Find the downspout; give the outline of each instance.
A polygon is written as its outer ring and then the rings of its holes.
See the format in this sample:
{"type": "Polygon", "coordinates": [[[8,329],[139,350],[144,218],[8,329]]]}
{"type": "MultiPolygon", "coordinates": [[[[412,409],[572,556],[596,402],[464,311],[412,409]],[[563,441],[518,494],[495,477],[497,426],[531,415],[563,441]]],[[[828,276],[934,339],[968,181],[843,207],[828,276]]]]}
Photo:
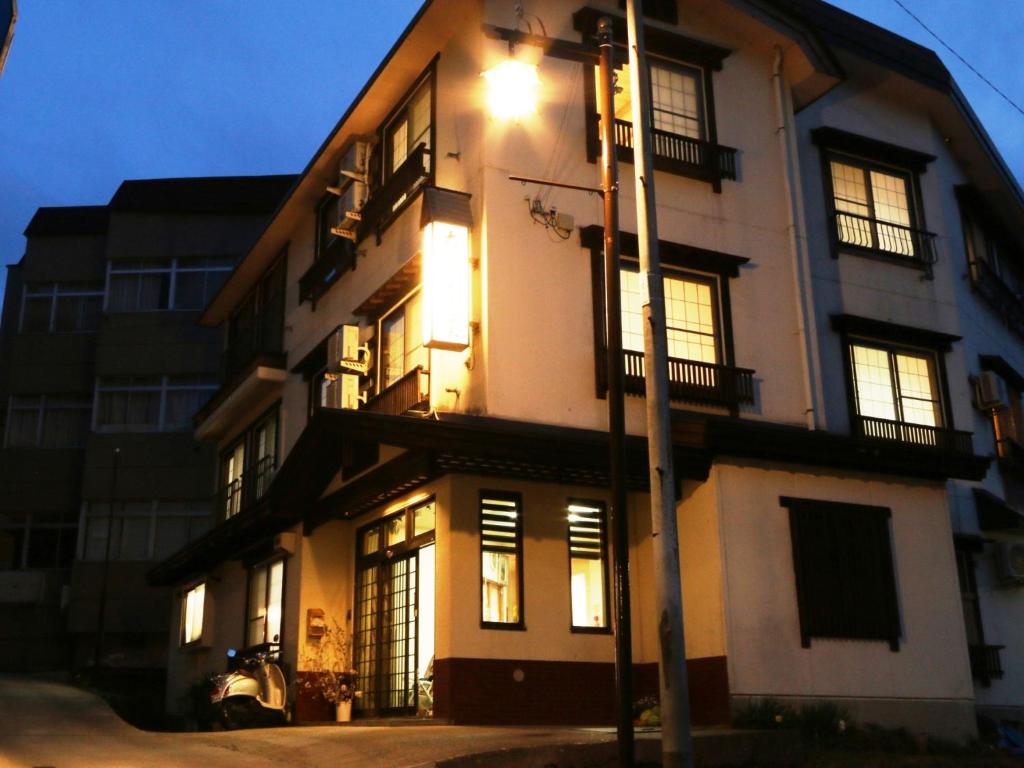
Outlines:
{"type": "Polygon", "coordinates": [[[803,226],[804,214],[799,163],[792,117],[782,75],[783,49],[776,45],[772,76],[777,124],[776,132],[785,167],[784,182],[786,197],[794,292],[798,309],[797,334],[800,338],[806,425],[810,430],[825,429],[825,412],[819,405],[824,401],[821,387],[818,336],[813,297],[813,285],[806,237],[803,226]]]}

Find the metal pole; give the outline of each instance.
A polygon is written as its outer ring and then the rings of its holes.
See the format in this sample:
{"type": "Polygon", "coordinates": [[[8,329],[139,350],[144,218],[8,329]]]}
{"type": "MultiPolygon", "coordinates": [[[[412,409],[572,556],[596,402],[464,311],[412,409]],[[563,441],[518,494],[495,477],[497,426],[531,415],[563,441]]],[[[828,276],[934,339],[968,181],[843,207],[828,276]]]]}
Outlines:
{"type": "Polygon", "coordinates": [[[118,475],[120,448],[114,448],[109,499],[107,535],[101,580],[94,655],[94,668],[99,668],[103,651],[107,594],[109,575],[111,548],[111,543],[113,535],[114,507],[118,475]]]}
{"type": "Polygon", "coordinates": [[[618,703],[617,734],[619,767],[630,768],[634,765],[634,736],[632,716],[633,697],[628,518],[625,472],[624,360],[622,346],[619,248],[618,177],[615,136],[612,23],[607,17],[598,20],[597,35],[600,53],[598,98],[601,118],[602,151],[601,160],[604,213],[605,294],[607,337],[607,363],[612,534],[614,554],[616,685],[618,703]]]}
{"type": "Polygon", "coordinates": [[[636,196],[638,245],[642,291],[646,289],[646,300],[643,306],[647,428],[648,432],[653,557],[660,652],[660,702],[662,721],[662,768],[692,768],[692,751],[676,512],[668,383],[667,345],[663,279],[660,266],[651,142],[650,110],[651,98],[645,58],[643,27],[641,22],[642,0],[627,0],[627,22],[636,196]]]}

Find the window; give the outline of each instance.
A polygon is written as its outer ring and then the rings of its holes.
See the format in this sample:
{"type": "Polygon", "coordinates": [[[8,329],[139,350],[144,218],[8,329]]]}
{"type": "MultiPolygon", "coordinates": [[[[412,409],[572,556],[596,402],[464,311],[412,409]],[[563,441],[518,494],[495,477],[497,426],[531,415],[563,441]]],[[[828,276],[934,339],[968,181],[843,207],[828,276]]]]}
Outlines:
{"type": "Polygon", "coordinates": [[[890,534],[890,510],[886,508],[782,497],[780,503],[789,513],[802,647],[810,647],[812,637],[836,639],[877,640],[887,641],[894,652],[898,650],[901,631],[890,534]]]}
{"type": "Polygon", "coordinates": [[[421,293],[418,288],[400,304],[380,319],[378,332],[380,369],[379,378],[379,392],[387,388],[418,366],[427,367],[427,351],[423,346],[421,293]]]}
{"type": "Polygon", "coordinates": [[[250,572],[249,579],[246,641],[247,647],[265,643],[279,643],[281,639],[284,571],[284,560],[280,560],[254,568],[250,572]]]}
{"type": "Polygon", "coordinates": [[[883,257],[891,263],[925,269],[927,278],[931,276],[930,267],[935,262],[934,235],[925,230],[918,178],[936,157],[909,149],[828,127],[811,130],[812,140],[822,148],[824,182],[832,226],[830,234],[834,256],[845,253],[883,257]]]}
{"type": "Polygon", "coordinates": [[[277,468],[279,408],[275,406],[251,425],[221,457],[221,508],[226,519],[262,499],[269,488],[277,468]]]}
{"type": "Polygon", "coordinates": [[[570,568],[571,624],[573,630],[606,630],[610,627],[607,594],[607,531],[605,509],[602,503],[585,501],[570,501],[568,508],[568,537],[570,568]]]}
{"type": "Polygon", "coordinates": [[[848,315],[833,315],[832,325],[841,335],[848,383],[850,417],[854,433],[866,438],[896,441],[967,454],[973,453],[971,434],[954,430],[948,401],[945,396],[947,389],[943,355],[959,337],[934,331],[909,327],[848,315]]]}
{"type": "MultiPolygon", "coordinates": [[[[705,110],[701,70],[692,67],[653,60],[648,64],[651,99],[651,127],[655,130],[699,140],[705,138],[705,110]]],[[[616,93],[614,99],[615,120],[632,123],[632,98],[630,90],[630,64],[624,64],[616,72],[616,93]]],[[[595,67],[595,88],[600,88],[599,73],[595,67]]]]}
{"type": "Polygon", "coordinates": [[[180,431],[190,431],[193,416],[217,388],[217,382],[214,376],[199,374],[183,376],[145,376],[109,377],[97,382],[96,430],[109,432],[180,431]]]}
{"type": "Polygon", "coordinates": [[[83,448],[91,423],[92,406],[88,395],[45,395],[10,396],[6,440],[7,447],[69,448],[83,448]]]}
{"type": "Polygon", "coordinates": [[[87,561],[103,561],[107,555],[107,541],[110,537],[109,559],[117,561],[139,561],[162,560],[174,553],[209,530],[211,518],[209,501],[115,501],[112,521],[109,502],[88,502],[85,514],[83,556],[87,561]]]}
{"type": "Polygon", "coordinates": [[[480,505],[482,626],[489,628],[524,629],[522,598],[523,583],[522,562],[523,538],[521,497],[517,494],[498,492],[482,492],[480,505]]]}
{"type": "Polygon", "coordinates": [[[209,303],[234,267],[234,258],[225,256],[205,256],[163,260],[111,261],[108,270],[107,310],[111,312],[136,312],[169,310],[200,310],[209,303]]]}
{"type": "MultiPolygon", "coordinates": [[[[717,285],[715,279],[677,273],[665,268],[664,285],[668,357],[684,360],[692,360],[714,364],[718,361],[717,285]]],[[[640,274],[635,265],[623,267],[621,274],[621,290],[623,349],[643,354],[644,349],[643,324],[643,304],[645,292],[642,287],[640,274]]]]}
{"type": "Polygon", "coordinates": [[[255,357],[260,354],[277,355],[282,353],[283,339],[287,257],[283,254],[278,260],[263,276],[257,285],[242,302],[228,323],[228,337],[226,355],[228,375],[236,373],[252,362],[255,357]]]}
{"type": "Polygon", "coordinates": [[[428,153],[423,162],[429,173],[430,164],[429,153],[432,147],[432,77],[428,76],[418,87],[385,128],[385,159],[384,176],[386,181],[399,170],[413,151],[422,143],[428,153]]]}
{"type": "Polygon", "coordinates": [[[103,300],[103,290],[100,284],[43,283],[28,283],[24,290],[20,331],[25,332],[74,333],[94,332],[98,330],[103,300]]]}
{"type": "Polygon", "coordinates": [[[0,570],[59,568],[69,567],[74,558],[78,532],[77,522],[65,522],[70,514],[64,516],[42,513],[28,513],[23,519],[15,520],[5,515],[0,516],[0,570]]]}
{"type": "Polygon", "coordinates": [[[181,644],[186,645],[199,642],[202,637],[205,596],[205,583],[200,583],[187,591],[182,600],[182,625],[181,644]]]}
{"type": "Polygon", "coordinates": [[[942,426],[942,413],[934,369],[934,360],[932,355],[870,345],[864,341],[849,344],[857,413],[864,417],[936,427],[942,426]]]}
{"type": "MultiPolygon", "coordinates": [[[[709,182],[715,192],[720,192],[722,179],[737,180],[737,149],[719,145],[714,112],[713,72],[720,70],[731,51],[660,28],[646,27],[648,56],[646,74],[651,93],[652,161],[656,170],[709,182]]],[[[614,74],[617,93],[614,98],[615,137],[619,161],[633,163],[633,134],[629,64],[617,66],[614,74]]],[[[601,131],[599,109],[599,79],[596,67],[593,77],[586,77],[584,83],[587,137],[586,148],[588,161],[597,163],[601,153],[601,131]]],[[[573,14],[574,26],[589,45],[595,35],[599,17],[610,16],[621,59],[625,59],[626,23],[624,18],[588,6],[573,14]]],[[[675,3],[668,0],[644,9],[647,16],[675,24],[675,3]]]]}
{"type": "Polygon", "coordinates": [[[910,180],[907,174],[871,166],[846,158],[829,160],[832,185],[837,237],[840,243],[912,258],[920,258],[915,236],[910,180]]]}

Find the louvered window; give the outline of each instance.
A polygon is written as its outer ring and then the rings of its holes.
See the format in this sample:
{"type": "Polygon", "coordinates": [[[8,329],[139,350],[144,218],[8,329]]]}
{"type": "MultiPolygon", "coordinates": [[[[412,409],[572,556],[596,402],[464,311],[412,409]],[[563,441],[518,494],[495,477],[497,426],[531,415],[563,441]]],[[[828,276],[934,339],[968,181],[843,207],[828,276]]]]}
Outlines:
{"type": "Polygon", "coordinates": [[[782,497],[780,503],[789,510],[801,638],[803,647],[810,647],[812,637],[825,638],[887,641],[894,652],[898,650],[901,630],[890,533],[890,509],[826,501],[782,497]]]}
{"type": "Polygon", "coordinates": [[[572,625],[573,631],[608,630],[607,589],[607,526],[604,506],[596,502],[574,500],[568,504],[568,535],[570,562],[570,581],[572,625]]]}
{"type": "Polygon", "coordinates": [[[482,492],[480,509],[482,610],[481,619],[483,626],[503,628],[523,628],[522,591],[522,508],[521,497],[516,493],[482,492]]]}

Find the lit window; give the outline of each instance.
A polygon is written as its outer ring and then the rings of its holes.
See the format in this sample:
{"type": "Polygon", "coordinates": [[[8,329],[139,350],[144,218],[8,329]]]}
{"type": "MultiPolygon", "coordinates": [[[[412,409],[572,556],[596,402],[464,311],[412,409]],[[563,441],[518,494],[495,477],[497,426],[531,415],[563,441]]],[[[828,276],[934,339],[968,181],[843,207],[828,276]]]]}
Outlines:
{"type": "Polygon", "coordinates": [[[421,294],[418,290],[405,301],[382,318],[379,324],[381,369],[380,374],[380,390],[386,389],[418,366],[426,366],[427,351],[422,345],[423,340],[421,331],[422,313],[421,294]]]}
{"type": "Polygon", "coordinates": [[[280,643],[283,596],[284,560],[279,560],[273,563],[255,568],[250,572],[249,589],[249,606],[246,640],[248,647],[265,643],[280,643]]]}
{"type": "Polygon", "coordinates": [[[480,518],[481,546],[482,624],[494,627],[522,628],[523,622],[521,599],[522,581],[522,521],[520,497],[516,494],[485,492],[481,498],[480,518]]]}
{"type": "MultiPolygon", "coordinates": [[[[667,271],[664,277],[664,291],[668,348],[668,357],[684,360],[693,360],[713,364],[718,362],[717,315],[713,281],[695,277],[670,275],[667,271]]],[[[621,270],[621,293],[623,349],[642,353],[644,349],[643,322],[643,302],[646,291],[642,290],[640,273],[631,267],[621,270]]]]}
{"type": "Polygon", "coordinates": [[[935,381],[933,361],[929,355],[870,346],[854,342],[850,347],[855,390],[857,413],[864,417],[936,427],[942,425],[941,405],[935,381]]]}
{"type": "Polygon", "coordinates": [[[830,165],[837,237],[840,243],[908,257],[918,257],[915,241],[914,221],[908,175],[855,163],[851,161],[831,159],[830,165]]]}
{"type": "Polygon", "coordinates": [[[220,505],[225,517],[231,517],[247,506],[261,500],[269,488],[277,469],[277,438],[279,413],[276,406],[244,431],[237,441],[221,455],[221,494],[220,505]]]}
{"type": "MultiPolygon", "coordinates": [[[[405,162],[408,157],[422,143],[428,152],[431,148],[432,83],[428,77],[390,123],[385,131],[387,156],[385,170],[385,178],[390,178],[405,162]]],[[[429,171],[429,153],[424,160],[429,171]]]]}
{"type": "Polygon", "coordinates": [[[570,559],[570,578],[572,621],[572,629],[608,629],[607,597],[607,564],[606,519],[603,505],[593,502],[573,501],[568,506],[568,535],[570,559]]]}
{"type": "Polygon", "coordinates": [[[182,636],[181,641],[183,645],[198,642],[202,635],[205,594],[205,584],[202,583],[187,591],[183,599],[182,636]]]}
{"type": "MultiPolygon", "coordinates": [[[[699,70],[686,66],[651,63],[649,67],[651,100],[651,127],[655,130],[695,139],[704,139],[703,95],[701,85],[701,74],[699,70]]],[[[630,66],[624,63],[620,70],[616,70],[616,91],[614,99],[614,112],[616,120],[628,123],[632,122],[632,112],[630,86],[630,66]]],[[[598,89],[600,85],[598,72],[595,67],[595,82],[598,89]]]]}

